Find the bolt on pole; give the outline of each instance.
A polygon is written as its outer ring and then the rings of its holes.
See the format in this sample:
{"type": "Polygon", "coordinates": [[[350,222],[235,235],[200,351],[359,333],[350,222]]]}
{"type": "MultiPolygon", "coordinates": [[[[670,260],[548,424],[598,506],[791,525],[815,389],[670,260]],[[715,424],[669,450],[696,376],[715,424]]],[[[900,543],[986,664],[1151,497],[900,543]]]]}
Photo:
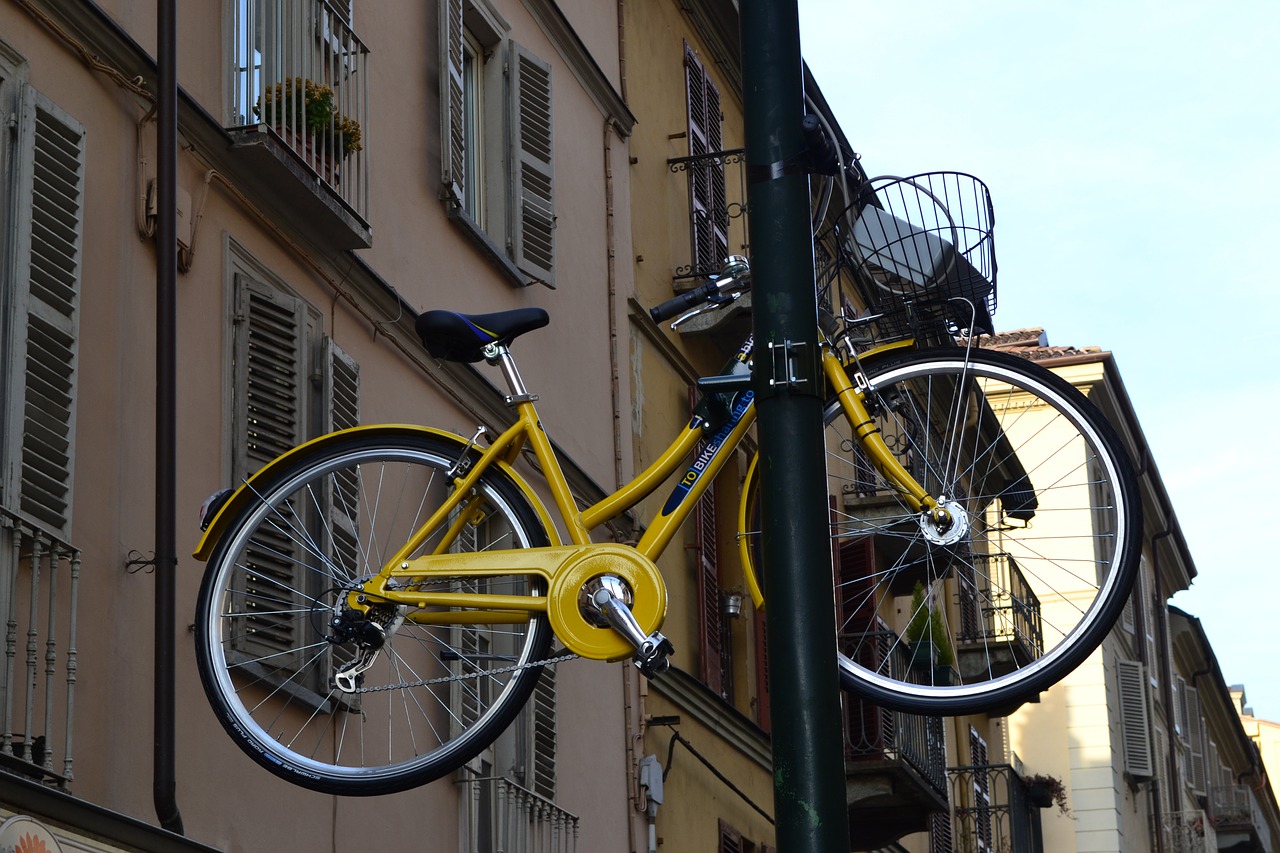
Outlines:
{"type": "Polygon", "coordinates": [[[782,853],[848,853],[849,845],[835,640],[835,610],[822,426],[823,382],[820,366],[807,152],[803,134],[804,96],[796,0],[741,0],[746,158],[753,280],[755,358],[753,371],[760,447],[763,565],[767,589],[766,606],[777,842],[782,853]]]}

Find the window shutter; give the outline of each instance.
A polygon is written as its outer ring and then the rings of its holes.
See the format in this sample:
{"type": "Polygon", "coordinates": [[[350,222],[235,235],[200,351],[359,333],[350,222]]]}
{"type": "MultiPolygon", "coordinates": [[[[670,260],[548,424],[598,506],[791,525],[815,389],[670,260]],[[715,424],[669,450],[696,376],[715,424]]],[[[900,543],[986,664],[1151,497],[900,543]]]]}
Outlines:
{"type": "Polygon", "coordinates": [[[551,67],[514,42],[511,51],[512,117],[512,172],[513,212],[512,247],[513,259],[520,270],[535,279],[549,285],[554,284],[554,239],[553,146],[551,91],[551,67]]]}
{"type": "Polygon", "coordinates": [[[548,799],[554,799],[556,792],[556,758],[557,742],[556,719],[556,673],[554,667],[545,667],[542,672],[531,699],[530,737],[532,750],[530,787],[536,793],[548,799]]]}
{"type": "Polygon", "coordinates": [[[1182,676],[1175,676],[1173,695],[1173,709],[1174,731],[1179,742],[1185,744],[1188,738],[1188,725],[1186,697],[1187,693],[1187,686],[1185,680],[1182,676]]]}
{"type": "MultiPolygon", "coordinates": [[[[727,224],[728,216],[723,163],[704,160],[690,165],[689,181],[692,251],[692,266],[695,271],[706,272],[718,267],[727,255],[727,224]]],[[[722,150],[722,120],[719,92],[690,46],[685,44],[685,65],[689,150],[690,157],[702,157],[722,150]]]]}
{"type": "Polygon", "coordinates": [[[1188,712],[1187,728],[1189,729],[1189,744],[1190,760],[1189,765],[1192,789],[1198,794],[1206,794],[1205,749],[1205,729],[1196,688],[1188,687],[1186,701],[1188,712]]]}
{"type": "MultiPolygon", "coordinates": [[[[304,302],[296,297],[244,275],[235,276],[236,295],[234,365],[234,429],[236,478],[247,477],[271,460],[300,443],[305,437],[305,400],[303,380],[307,373],[304,347],[306,327],[304,302]]],[[[245,600],[238,606],[242,612],[262,611],[236,642],[239,651],[271,661],[273,668],[285,673],[298,669],[304,662],[298,657],[283,654],[298,647],[296,632],[305,629],[304,621],[290,618],[290,612],[306,612],[306,595],[299,585],[305,580],[295,576],[298,543],[283,531],[274,535],[264,526],[246,548],[244,578],[235,585],[245,600]]],[[[311,526],[307,519],[298,519],[299,526],[311,526]]]]}
{"type": "Polygon", "coordinates": [[[357,363],[330,338],[326,337],[324,343],[324,362],[326,366],[324,394],[326,417],[325,432],[329,432],[352,428],[359,425],[359,368],[357,363]]]}
{"type": "Polygon", "coordinates": [[[235,372],[236,432],[240,442],[236,456],[238,478],[252,474],[264,464],[299,444],[305,437],[305,407],[302,381],[306,374],[304,305],[301,300],[276,288],[239,274],[236,279],[237,291],[235,372]]]}
{"type": "Polygon", "coordinates": [[[1142,664],[1136,661],[1120,660],[1116,662],[1119,693],[1121,732],[1125,769],[1131,776],[1148,778],[1154,775],[1154,765],[1152,753],[1147,698],[1147,687],[1142,664]]]}
{"type": "MultiPolygon", "coordinates": [[[[716,527],[716,503],[713,482],[694,505],[692,530],[694,535],[694,567],[698,609],[700,677],[704,684],[722,698],[726,698],[725,659],[720,602],[720,589],[716,527]]],[[[692,385],[689,389],[691,407],[697,404],[698,389],[692,385]]],[[[706,445],[700,441],[695,448],[694,457],[698,456],[706,445]]]]}
{"type": "Polygon", "coordinates": [[[718,853],[744,853],[745,850],[741,833],[723,820],[719,820],[719,838],[718,853]]]}
{"type": "Polygon", "coordinates": [[[74,452],[79,300],[80,296],[85,146],[83,126],[30,86],[23,88],[17,157],[16,196],[17,208],[11,300],[7,307],[10,375],[8,393],[9,433],[7,476],[3,501],[42,528],[65,538],[69,536],[74,452]]]}
{"type": "MultiPolygon", "coordinates": [[[[473,626],[459,625],[451,628],[451,646],[457,653],[457,658],[451,665],[451,674],[460,677],[449,683],[451,711],[450,720],[450,734],[456,736],[465,728],[478,720],[483,710],[479,703],[479,696],[472,678],[486,667],[486,661],[492,652],[489,633],[473,626]]],[[[464,524],[450,550],[455,553],[470,553],[481,550],[481,533],[476,525],[464,524]]],[[[463,578],[451,583],[451,592],[474,593],[480,592],[480,580],[463,578]]],[[[456,521],[456,514],[451,517],[451,522],[456,521]]]]}
{"type": "MultiPolygon", "coordinates": [[[[374,571],[374,567],[360,566],[358,485],[350,469],[342,469],[329,484],[328,493],[324,497],[328,522],[322,531],[328,538],[326,550],[334,565],[345,568],[353,577],[367,570],[374,571]]],[[[324,433],[356,427],[359,423],[359,371],[357,363],[330,338],[325,336],[323,359],[324,366],[323,389],[324,433]]]]}
{"type": "Polygon", "coordinates": [[[930,817],[929,824],[929,853],[953,853],[953,835],[950,811],[934,812],[930,817]]]}
{"type": "Polygon", "coordinates": [[[445,195],[460,203],[464,197],[463,188],[465,177],[465,142],[463,62],[464,41],[463,0],[439,0],[439,57],[441,144],[441,181],[445,195]]]}
{"type": "Polygon", "coordinates": [[[987,744],[974,727],[970,726],[969,731],[970,753],[970,763],[972,767],[972,785],[973,789],[976,843],[978,851],[988,851],[992,849],[993,835],[991,784],[989,772],[987,744]]]}

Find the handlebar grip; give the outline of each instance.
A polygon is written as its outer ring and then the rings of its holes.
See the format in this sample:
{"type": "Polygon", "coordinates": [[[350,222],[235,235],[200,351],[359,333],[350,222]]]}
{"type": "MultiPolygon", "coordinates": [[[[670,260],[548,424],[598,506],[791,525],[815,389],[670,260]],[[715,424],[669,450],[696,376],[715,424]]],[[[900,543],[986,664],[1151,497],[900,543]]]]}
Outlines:
{"type": "Polygon", "coordinates": [[[659,323],[676,316],[708,300],[716,292],[716,283],[712,281],[665,301],[650,309],[650,315],[655,322],[659,323]]]}

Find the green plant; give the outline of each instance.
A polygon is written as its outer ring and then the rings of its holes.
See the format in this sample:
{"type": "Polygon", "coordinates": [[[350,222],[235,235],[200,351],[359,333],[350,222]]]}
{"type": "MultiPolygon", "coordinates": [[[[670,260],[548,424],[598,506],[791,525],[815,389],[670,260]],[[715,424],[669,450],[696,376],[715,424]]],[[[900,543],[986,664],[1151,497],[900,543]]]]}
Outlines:
{"type": "Polygon", "coordinates": [[[1067,795],[1065,787],[1061,779],[1047,774],[1037,774],[1023,777],[1023,783],[1033,803],[1043,808],[1053,805],[1057,807],[1060,813],[1065,816],[1071,816],[1071,812],[1067,802],[1067,795]]]}
{"type": "Polygon", "coordinates": [[[933,663],[938,666],[950,666],[954,664],[954,654],[949,637],[944,625],[940,608],[926,606],[926,592],[922,583],[917,581],[912,593],[911,618],[906,629],[906,637],[912,644],[928,641],[938,653],[933,663]]]}
{"type": "Polygon", "coordinates": [[[344,159],[351,154],[362,149],[362,134],[360,125],[355,119],[336,113],[335,92],[330,86],[299,77],[294,77],[268,87],[253,110],[267,124],[277,127],[295,127],[300,123],[307,135],[326,138],[331,144],[330,148],[344,159]]]}

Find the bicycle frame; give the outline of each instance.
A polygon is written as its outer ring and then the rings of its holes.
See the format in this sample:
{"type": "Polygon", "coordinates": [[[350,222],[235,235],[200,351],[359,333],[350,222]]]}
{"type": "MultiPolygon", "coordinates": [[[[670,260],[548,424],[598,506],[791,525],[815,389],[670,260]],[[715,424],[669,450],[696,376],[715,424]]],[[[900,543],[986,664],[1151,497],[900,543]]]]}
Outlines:
{"type": "MultiPolygon", "coordinates": [[[[453,624],[474,621],[522,621],[535,612],[551,612],[559,635],[574,618],[578,583],[590,580],[590,573],[608,567],[633,586],[640,624],[656,629],[665,614],[665,588],[653,565],[753,425],[756,405],[750,389],[732,396],[726,420],[712,436],[706,436],[706,421],[696,415],[652,464],[616,492],[579,512],[555,452],[543,429],[531,395],[519,395],[514,402],[517,419],[470,465],[461,462],[453,493],[386,564],[380,574],[348,597],[352,607],[365,610],[370,599],[395,601],[410,608],[406,618],[420,623],[453,624]],[[568,534],[569,544],[542,548],[455,553],[450,551],[460,532],[481,510],[467,503],[473,487],[496,461],[511,466],[527,447],[543,471],[556,510],[568,534]],[[707,442],[634,548],[590,543],[589,531],[640,502],[669,480],[700,440],[707,442]],[[404,589],[403,580],[433,576],[478,577],[516,574],[540,577],[548,590],[547,596],[517,596],[404,589]],[[445,530],[429,555],[410,558],[431,536],[445,530]]],[[[889,482],[895,485],[917,511],[933,511],[938,505],[899,463],[882,439],[865,401],[868,388],[855,386],[835,348],[824,346],[821,365],[830,391],[838,399],[864,451],[889,482]]],[[[631,653],[611,631],[608,640],[575,647],[574,637],[561,637],[572,650],[587,657],[615,659],[631,653]]],[[[861,355],[862,360],[911,345],[909,341],[888,345],[861,355]]],[[[751,357],[750,338],[737,355],[742,363],[751,357]]],[[[591,632],[568,630],[591,638],[591,632]]]]}

